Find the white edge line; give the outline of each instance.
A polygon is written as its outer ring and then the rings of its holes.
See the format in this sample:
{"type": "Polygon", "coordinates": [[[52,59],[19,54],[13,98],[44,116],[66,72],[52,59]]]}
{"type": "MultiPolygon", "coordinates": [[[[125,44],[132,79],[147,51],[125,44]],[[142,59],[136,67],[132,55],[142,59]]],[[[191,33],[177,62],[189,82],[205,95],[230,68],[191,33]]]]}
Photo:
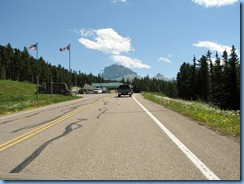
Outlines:
{"type": "Polygon", "coordinates": [[[194,164],[205,176],[207,179],[212,180],[220,180],[205,164],[192,152],[177,138],[164,126],[161,122],[146,109],[141,103],[136,100],[135,96],[133,96],[134,99],[138,104],[153,120],[166,134],[181,150],[194,164]]]}

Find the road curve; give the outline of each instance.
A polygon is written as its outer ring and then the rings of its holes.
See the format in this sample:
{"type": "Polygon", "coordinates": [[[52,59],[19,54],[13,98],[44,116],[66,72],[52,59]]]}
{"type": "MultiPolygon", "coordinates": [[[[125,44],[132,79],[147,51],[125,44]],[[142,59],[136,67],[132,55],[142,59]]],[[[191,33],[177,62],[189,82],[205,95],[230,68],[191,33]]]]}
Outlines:
{"type": "Polygon", "coordinates": [[[146,100],[139,93],[130,97],[123,97],[119,98],[114,94],[86,95],[81,99],[48,106],[0,117],[0,178],[5,179],[13,175],[15,179],[21,179],[25,178],[48,179],[52,178],[57,179],[96,180],[205,180],[210,179],[233,180],[240,180],[240,143],[227,137],[221,135],[200,125],[188,118],[154,103],[146,100]],[[210,176],[217,176],[212,178],[205,174],[187,154],[180,148],[183,144],[187,148],[186,152],[191,153],[202,163],[201,167],[209,169],[210,176]],[[169,131],[182,145],[180,146],[166,132],[169,131]],[[160,128],[161,124],[167,131],[160,128]],[[159,124],[154,123],[156,118],[159,124]]]}

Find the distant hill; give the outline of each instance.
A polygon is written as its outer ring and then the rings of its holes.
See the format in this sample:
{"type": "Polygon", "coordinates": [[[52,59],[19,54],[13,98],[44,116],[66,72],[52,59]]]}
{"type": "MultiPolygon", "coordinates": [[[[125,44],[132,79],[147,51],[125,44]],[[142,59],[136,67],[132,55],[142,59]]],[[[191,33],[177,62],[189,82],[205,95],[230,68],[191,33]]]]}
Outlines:
{"type": "Polygon", "coordinates": [[[159,80],[169,81],[172,80],[166,77],[162,74],[158,73],[155,77],[152,78],[159,80]]]}
{"type": "Polygon", "coordinates": [[[103,71],[102,77],[107,80],[117,80],[117,81],[122,80],[123,77],[125,80],[130,79],[128,80],[132,80],[136,77],[139,78],[143,78],[139,76],[138,77],[137,73],[121,65],[115,64],[112,65],[104,68],[104,73],[103,71]]]}
{"type": "MultiPolygon", "coordinates": [[[[136,77],[139,79],[142,79],[142,77],[138,75],[137,74],[137,73],[128,68],[125,67],[121,65],[115,64],[112,65],[104,68],[104,73],[103,71],[102,77],[106,80],[112,80],[121,81],[123,77],[126,81],[127,79],[131,81],[132,80],[136,77]]],[[[173,80],[166,77],[162,74],[159,73],[155,76],[151,78],[153,78],[159,80],[161,80],[168,81],[173,80]]]]}

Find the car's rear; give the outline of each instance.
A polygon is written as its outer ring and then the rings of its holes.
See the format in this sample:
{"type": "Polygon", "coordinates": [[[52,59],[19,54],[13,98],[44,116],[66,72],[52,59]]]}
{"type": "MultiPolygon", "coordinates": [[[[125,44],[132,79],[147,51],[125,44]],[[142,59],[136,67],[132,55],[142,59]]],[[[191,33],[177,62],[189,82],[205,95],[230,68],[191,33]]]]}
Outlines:
{"type": "Polygon", "coordinates": [[[130,86],[128,85],[120,85],[117,91],[118,91],[118,97],[121,97],[121,95],[129,95],[131,98],[131,96],[133,93],[133,92],[130,86]]]}

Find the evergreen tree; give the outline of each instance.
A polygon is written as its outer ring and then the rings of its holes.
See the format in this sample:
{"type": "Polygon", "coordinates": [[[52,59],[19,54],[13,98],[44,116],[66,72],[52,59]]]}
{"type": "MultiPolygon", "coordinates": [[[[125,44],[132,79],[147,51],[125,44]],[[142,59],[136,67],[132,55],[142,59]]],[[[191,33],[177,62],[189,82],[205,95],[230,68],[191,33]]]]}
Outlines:
{"type": "Polygon", "coordinates": [[[189,100],[193,98],[191,97],[195,95],[195,93],[192,89],[194,82],[192,82],[193,79],[194,81],[193,76],[189,75],[191,74],[191,65],[189,63],[185,63],[185,62],[181,65],[180,70],[180,71],[177,75],[177,80],[178,94],[180,98],[187,99],[189,100]]]}
{"type": "Polygon", "coordinates": [[[13,49],[10,43],[8,43],[6,47],[6,59],[5,57],[6,61],[6,79],[10,79],[10,80],[12,79],[13,65],[13,58],[14,52],[13,54],[13,49]]]}
{"type": "Polygon", "coordinates": [[[18,49],[14,49],[13,65],[13,72],[12,70],[13,74],[12,79],[15,80],[19,81],[20,80],[20,76],[21,70],[20,72],[21,64],[21,60],[22,52],[18,49]]]}
{"type": "Polygon", "coordinates": [[[221,62],[217,52],[216,53],[216,57],[215,62],[213,66],[211,77],[211,101],[213,104],[218,106],[222,108],[223,106],[224,99],[223,94],[224,93],[223,88],[223,65],[222,67],[221,62]]]}
{"type": "Polygon", "coordinates": [[[197,75],[196,60],[197,62],[195,55],[194,56],[193,61],[193,65],[190,66],[189,71],[188,81],[191,94],[191,98],[192,100],[196,100],[197,98],[197,75]]]}
{"type": "Polygon", "coordinates": [[[23,51],[22,50],[21,62],[21,66],[20,81],[28,81],[33,82],[31,81],[32,75],[32,74],[30,62],[30,56],[26,47],[25,47],[23,51]]]}
{"type": "Polygon", "coordinates": [[[6,73],[7,69],[6,71],[7,65],[6,67],[7,63],[7,52],[5,47],[3,46],[1,46],[0,49],[0,67],[1,65],[0,72],[1,75],[0,76],[1,79],[5,79],[7,78],[6,73]]]}
{"type": "Polygon", "coordinates": [[[206,102],[208,102],[209,98],[209,68],[207,61],[207,57],[203,55],[199,61],[199,66],[197,79],[198,93],[198,97],[202,100],[206,102]]]}
{"type": "Polygon", "coordinates": [[[236,50],[234,46],[232,46],[232,48],[229,61],[226,68],[225,69],[226,89],[225,87],[227,93],[228,90],[227,103],[227,108],[231,109],[236,110],[240,109],[240,84],[238,83],[240,80],[240,74],[237,72],[241,71],[239,69],[239,61],[238,57],[236,53],[236,50]]]}
{"type": "Polygon", "coordinates": [[[133,90],[135,93],[140,93],[141,91],[141,80],[139,80],[136,76],[132,82],[133,90]]]}

